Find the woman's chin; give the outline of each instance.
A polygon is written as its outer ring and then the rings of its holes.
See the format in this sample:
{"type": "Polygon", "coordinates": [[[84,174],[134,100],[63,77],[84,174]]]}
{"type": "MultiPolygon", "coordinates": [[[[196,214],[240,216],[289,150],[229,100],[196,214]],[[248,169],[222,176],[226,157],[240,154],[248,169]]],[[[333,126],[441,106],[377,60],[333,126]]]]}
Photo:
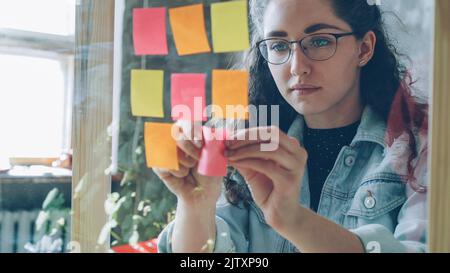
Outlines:
{"type": "Polygon", "coordinates": [[[298,113],[304,116],[315,115],[316,115],[322,112],[322,107],[318,105],[310,103],[311,102],[296,102],[295,104],[291,104],[296,111],[298,113]]]}

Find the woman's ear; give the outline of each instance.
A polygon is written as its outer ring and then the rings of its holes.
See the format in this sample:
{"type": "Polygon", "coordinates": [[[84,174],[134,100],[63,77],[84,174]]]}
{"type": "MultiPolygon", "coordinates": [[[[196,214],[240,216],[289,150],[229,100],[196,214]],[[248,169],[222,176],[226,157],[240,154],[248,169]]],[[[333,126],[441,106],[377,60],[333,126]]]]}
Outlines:
{"type": "Polygon", "coordinates": [[[362,67],[366,65],[372,58],[374,54],[376,44],[377,40],[376,35],[373,31],[369,31],[363,38],[360,44],[359,51],[359,57],[358,55],[359,61],[359,66],[362,67]]]}

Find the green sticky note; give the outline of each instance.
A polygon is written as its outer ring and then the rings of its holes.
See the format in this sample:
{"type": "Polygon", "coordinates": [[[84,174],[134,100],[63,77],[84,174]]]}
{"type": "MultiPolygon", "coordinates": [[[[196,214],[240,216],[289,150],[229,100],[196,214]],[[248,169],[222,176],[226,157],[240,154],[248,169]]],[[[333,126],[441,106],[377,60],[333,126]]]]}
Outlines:
{"type": "Polygon", "coordinates": [[[218,53],[242,51],[247,50],[250,46],[249,38],[248,15],[247,1],[233,1],[211,4],[211,24],[214,53],[218,53]]]}
{"type": "Polygon", "coordinates": [[[133,116],[148,117],[154,117],[163,118],[164,116],[163,98],[164,76],[164,71],[158,70],[131,70],[131,102],[132,114],[133,116]]]}

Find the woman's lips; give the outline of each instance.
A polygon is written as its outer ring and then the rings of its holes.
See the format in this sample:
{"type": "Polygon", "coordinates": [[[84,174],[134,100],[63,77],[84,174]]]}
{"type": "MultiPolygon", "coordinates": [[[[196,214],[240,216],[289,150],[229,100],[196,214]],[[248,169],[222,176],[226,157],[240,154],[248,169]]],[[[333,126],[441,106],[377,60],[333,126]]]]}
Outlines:
{"type": "Polygon", "coordinates": [[[321,89],[321,87],[319,87],[311,85],[298,84],[293,86],[290,89],[291,91],[299,94],[300,95],[308,95],[313,93],[321,89]]]}

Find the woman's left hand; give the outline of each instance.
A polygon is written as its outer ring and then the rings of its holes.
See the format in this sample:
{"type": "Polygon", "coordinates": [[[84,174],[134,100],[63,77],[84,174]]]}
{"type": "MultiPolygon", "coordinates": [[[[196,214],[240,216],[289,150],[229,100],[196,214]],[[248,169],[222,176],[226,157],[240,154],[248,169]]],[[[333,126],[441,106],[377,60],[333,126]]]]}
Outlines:
{"type": "Polygon", "coordinates": [[[299,202],[299,197],[301,185],[307,159],[307,152],[300,144],[297,139],[288,136],[276,127],[259,127],[242,130],[237,132],[232,139],[227,141],[227,149],[225,154],[229,160],[229,164],[237,169],[243,176],[248,184],[255,202],[263,211],[266,221],[270,225],[276,230],[281,233],[288,230],[291,225],[295,225],[298,220],[295,216],[300,217],[301,206],[299,202]],[[278,147],[272,151],[264,151],[261,146],[270,142],[278,147]],[[267,135],[276,136],[274,139],[264,140],[259,136],[267,135]],[[250,140],[250,136],[257,136],[256,139],[250,140]]]}

